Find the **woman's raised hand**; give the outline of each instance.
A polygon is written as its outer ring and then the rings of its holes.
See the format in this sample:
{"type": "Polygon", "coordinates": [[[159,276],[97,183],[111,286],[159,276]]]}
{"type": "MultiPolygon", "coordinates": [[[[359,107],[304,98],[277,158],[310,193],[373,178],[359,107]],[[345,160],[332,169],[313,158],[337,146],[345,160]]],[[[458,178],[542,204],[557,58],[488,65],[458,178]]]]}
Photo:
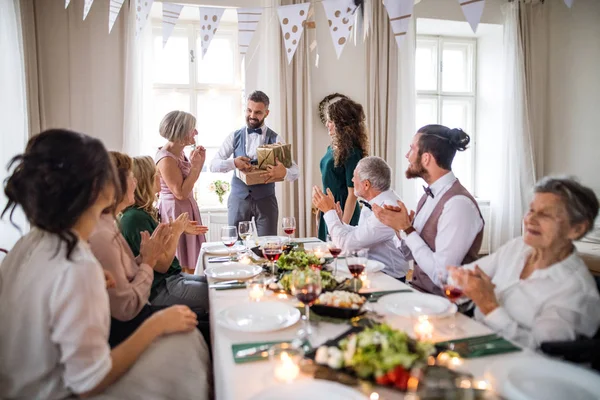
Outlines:
{"type": "Polygon", "coordinates": [[[168,224],[162,222],[154,231],[151,237],[147,231],[141,232],[140,254],[142,263],[145,263],[154,268],[158,259],[163,252],[166,251],[166,245],[173,235],[168,224]]]}

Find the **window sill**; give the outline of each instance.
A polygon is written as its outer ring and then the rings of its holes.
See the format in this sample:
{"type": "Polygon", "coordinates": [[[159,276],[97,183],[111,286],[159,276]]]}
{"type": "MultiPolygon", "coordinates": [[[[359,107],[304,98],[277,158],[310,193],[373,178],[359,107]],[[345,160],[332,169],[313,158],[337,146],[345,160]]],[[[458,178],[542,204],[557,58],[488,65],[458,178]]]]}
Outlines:
{"type": "Polygon", "coordinates": [[[219,206],[199,206],[199,209],[201,213],[220,212],[227,212],[227,207],[226,205],[223,205],[219,206]]]}

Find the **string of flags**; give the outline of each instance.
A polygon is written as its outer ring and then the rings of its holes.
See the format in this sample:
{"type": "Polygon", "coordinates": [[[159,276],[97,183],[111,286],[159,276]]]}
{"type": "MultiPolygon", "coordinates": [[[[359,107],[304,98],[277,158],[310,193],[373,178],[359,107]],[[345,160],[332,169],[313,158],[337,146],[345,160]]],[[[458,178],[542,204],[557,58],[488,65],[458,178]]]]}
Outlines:
{"type": "MultiPolygon", "coordinates": [[[[339,58],[355,26],[363,27],[362,14],[359,10],[361,1],[355,0],[315,0],[322,4],[328,22],[328,26],[337,57],[339,58]]],[[[216,33],[225,8],[194,6],[162,2],[162,13],[163,46],[165,46],[184,7],[194,7],[199,9],[202,57],[206,55],[213,37],[216,33]]],[[[313,12],[310,8],[313,3],[306,3],[278,6],[277,12],[284,40],[285,53],[290,64],[306,25],[314,27],[314,21],[308,21],[313,12]]],[[[406,36],[413,14],[414,5],[422,0],[382,0],[388,14],[393,34],[399,47],[406,36]]],[[[238,24],[238,47],[242,60],[246,54],[259,23],[265,7],[254,7],[250,8],[237,8],[238,24]]],[[[485,0],[457,0],[467,21],[475,33],[481,19],[485,5],[485,0]]],[[[142,30],[148,19],[154,0],[132,0],[136,18],[135,32],[137,36],[142,30]]],[[[109,6],[108,31],[111,32],[125,0],[110,0],[109,6]]],[[[94,0],[84,0],[83,20],[85,20],[93,6],[94,0]]],[[[575,0],[564,0],[567,7],[571,8],[575,0]]],[[[364,25],[363,41],[368,29],[368,20],[364,25]]],[[[69,5],[72,0],[65,0],[65,10],[69,5]]]]}

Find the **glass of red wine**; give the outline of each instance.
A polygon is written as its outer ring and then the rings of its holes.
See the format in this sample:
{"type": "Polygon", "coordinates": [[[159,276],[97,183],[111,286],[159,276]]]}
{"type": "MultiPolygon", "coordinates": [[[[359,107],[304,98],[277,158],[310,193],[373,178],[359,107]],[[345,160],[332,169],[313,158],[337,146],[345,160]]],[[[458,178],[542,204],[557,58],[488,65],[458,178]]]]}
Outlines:
{"type": "Polygon", "coordinates": [[[368,261],[368,250],[366,249],[357,250],[351,251],[347,259],[347,263],[348,269],[354,278],[353,280],[354,290],[356,293],[357,289],[357,284],[360,279],[360,276],[365,269],[368,261]]]}
{"type": "Polygon", "coordinates": [[[338,265],[337,264],[338,258],[340,255],[342,251],[342,249],[336,245],[329,234],[327,236],[327,246],[328,250],[333,258],[334,258],[333,269],[333,276],[336,276],[337,272],[338,265]]]}
{"type": "Polygon", "coordinates": [[[235,244],[238,239],[238,232],[236,227],[234,226],[226,226],[221,228],[221,239],[223,243],[226,247],[231,247],[235,244]]]}
{"type": "MultiPolygon", "coordinates": [[[[445,270],[438,272],[438,277],[441,287],[443,293],[452,303],[457,304],[460,299],[464,297],[464,294],[462,289],[458,282],[454,281],[450,276],[449,272],[445,270]]],[[[456,332],[456,318],[454,313],[451,319],[449,327],[454,336],[456,332]]]]}
{"type": "Polygon", "coordinates": [[[262,249],[264,257],[270,262],[271,270],[272,274],[275,275],[275,263],[279,258],[283,251],[283,247],[280,238],[269,238],[263,245],[262,249]]]}
{"type": "Polygon", "coordinates": [[[283,230],[288,236],[288,241],[291,242],[292,235],[294,235],[296,228],[296,221],[294,217],[284,217],[282,220],[282,226],[283,230]]]}
{"type": "Polygon", "coordinates": [[[320,271],[309,268],[303,270],[297,269],[292,272],[291,281],[291,292],[298,300],[304,304],[305,308],[305,312],[304,327],[297,332],[300,337],[309,337],[312,333],[312,328],[310,324],[310,307],[315,303],[322,291],[320,271]]]}

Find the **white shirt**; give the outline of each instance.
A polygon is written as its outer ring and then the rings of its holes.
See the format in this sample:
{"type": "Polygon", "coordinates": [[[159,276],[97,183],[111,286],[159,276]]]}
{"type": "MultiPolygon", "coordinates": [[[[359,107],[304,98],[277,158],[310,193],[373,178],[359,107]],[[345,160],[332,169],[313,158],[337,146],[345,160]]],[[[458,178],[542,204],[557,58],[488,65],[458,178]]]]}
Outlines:
{"type": "MultiPolygon", "coordinates": [[[[458,266],[462,264],[464,258],[484,224],[477,207],[468,197],[462,195],[454,196],[445,203],[444,208],[438,221],[437,234],[435,241],[435,252],[426,244],[419,234],[422,230],[442,196],[446,193],[457,180],[453,172],[449,172],[429,186],[434,196],[428,196],[423,206],[413,222],[413,226],[416,231],[407,236],[402,242],[405,256],[413,259],[437,286],[441,286],[439,273],[447,273],[446,266],[458,266]]],[[[396,244],[400,246],[401,242],[397,239],[396,244]]]]}
{"type": "MultiPolygon", "coordinates": [[[[223,143],[210,165],[210,171],[225,173],[235,169],[234,158],[230,158],[233,156],[235,143],[234,144],[235,132],[232,132],[224,141],[223,143]]],[[[248,128],[245,126],[246,144],[246,153],[249,158],[256,159],[257,155],[257,148],[265,143],[267,130],[267,126],[263,124],[261,128],[262,134],[248,134],[248,128]]],[[[286,181],[294,181],[298,179],[299,175],[299,169],[296,163],[294,161],[291,167],[286,169],[287,171],[285,178],[286,181]]],[[[278,133],[275,140],[278,143],[285,143],[278,133]]]]}
{"type": "Polygon", "coordinates": [[[108,373],[112,367],[111,351],[108,342],[110,319],[109,302],[102,269],[85,243],[79,241],[69,260],[66,259],[66,245],[59,243],[57,236],[35,228],[19,240],[0,266],[0,398],[47,399],[61,399],[93,389],[108,373]]]}
{"type": "MultiPolygon", "coordinates": [[[[404,277],[408,269],[408,264],[401,251],[395,245],[395,231],[378,220],[373,212],[368,207],[363,206],[361,212],[358,226],[351,226],[343,223],[333,209],[323,215],[333,242],[345,252],[366,248],[369,248],[369,258],[381,262],[385,265],[384,272],[393,277],[398,278],[404,277]]],[[[382,206],[386,204],[395,206],[400,199],[393,190],[386,190],[375,197],[368,203],[382,206]]]]}
{"type": "Polygon", "coordinates": [[[600,325],[600,297],[594,280],[585,264],[576,251],[564,260],[545,269],[535,270],[525,281],[519,278],[532,249],[523,242],[523,238],[519,237],[510,241],[492,254],[464,267],[473,270],[476,264],[490,277],[496,286],[495,293],[500,306],[485,316],[477,308],[474,317],[505,337],[527,347],[536,348],[544,341],[574,340],[577,334],[593,336],[600,325]]]}

